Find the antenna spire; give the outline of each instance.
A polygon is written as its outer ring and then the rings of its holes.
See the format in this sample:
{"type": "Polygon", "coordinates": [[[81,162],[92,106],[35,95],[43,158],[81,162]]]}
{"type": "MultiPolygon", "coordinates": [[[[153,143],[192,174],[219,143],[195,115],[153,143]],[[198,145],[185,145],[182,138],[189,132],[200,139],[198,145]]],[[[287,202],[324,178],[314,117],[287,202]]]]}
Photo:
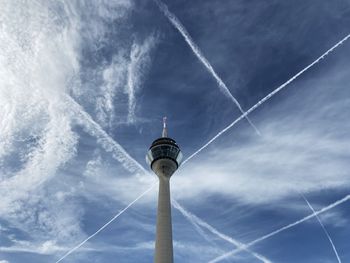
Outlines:
{"type": "Polygon", "coordinates": [[[167,117],[163,117],[163,126],[162,137],[168,137],[167,124],[167,117]]]}

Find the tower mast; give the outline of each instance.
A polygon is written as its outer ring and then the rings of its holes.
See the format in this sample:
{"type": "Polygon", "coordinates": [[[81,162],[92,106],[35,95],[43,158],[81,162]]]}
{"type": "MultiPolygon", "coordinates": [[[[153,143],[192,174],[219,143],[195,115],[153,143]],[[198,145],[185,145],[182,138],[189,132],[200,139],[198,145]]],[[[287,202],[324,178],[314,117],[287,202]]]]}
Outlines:
{"type": "Polygon", "coordinates": [[[163,126],[162,137],[168,137],[167,124],[167,117],[163,117],[163,126]]]}

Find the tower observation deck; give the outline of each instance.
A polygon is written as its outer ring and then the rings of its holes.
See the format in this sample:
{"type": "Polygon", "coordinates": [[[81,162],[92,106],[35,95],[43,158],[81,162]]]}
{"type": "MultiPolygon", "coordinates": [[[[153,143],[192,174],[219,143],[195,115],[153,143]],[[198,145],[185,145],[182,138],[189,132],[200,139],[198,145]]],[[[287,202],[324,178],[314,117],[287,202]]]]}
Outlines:
{"type": "Polygon", "coordinates": [[[159,181],[158,208],[157,214],[156,237],[154,263],[173,263],[173,254],[172,231],[171,214],[170,191],[170,179],[173,173],[176,171],[180,164],[182,159],[182,154],[179,147],[174,140],[168,137],[166,122],[166,118],[163,119],[163,129],[162,136],[153,142],[147,154],[146,159],[151,168],[158,177],[159,181]]]}

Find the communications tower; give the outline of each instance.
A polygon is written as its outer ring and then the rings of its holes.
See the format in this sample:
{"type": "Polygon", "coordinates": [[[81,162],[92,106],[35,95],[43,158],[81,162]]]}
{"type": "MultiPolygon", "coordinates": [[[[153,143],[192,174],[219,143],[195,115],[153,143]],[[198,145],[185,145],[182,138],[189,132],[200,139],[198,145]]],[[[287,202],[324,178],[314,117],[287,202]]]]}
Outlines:
{"type": "Polygon", "coordinates": [[[147,154],[146,159],[151,168],[158,177],[159,181],[158,207],[157,214],[156,237],[154,263],[173,263],[173,254],[172,231],[171,213],[170,190],[170,178],[179,166],[182,158],[182,154],[179,147],[176,143],[176,141],[168,137],[166,118],[165,116],[163,119],[163,129],[162,136],[153,142],[147,154]]]}

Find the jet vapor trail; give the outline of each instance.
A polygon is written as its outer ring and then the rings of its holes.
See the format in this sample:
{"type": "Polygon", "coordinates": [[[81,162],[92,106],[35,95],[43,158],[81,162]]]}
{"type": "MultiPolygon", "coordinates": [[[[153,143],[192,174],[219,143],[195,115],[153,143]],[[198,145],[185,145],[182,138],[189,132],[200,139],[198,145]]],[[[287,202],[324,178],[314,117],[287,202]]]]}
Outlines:
{"type": "Polygon", "coordinates": [[[183,165],[184,164],[194,157],[224,133],[235,125],[249,114],[255,110],[284,88],[291,83],[301,75],[308,70],[313,66],[318,63],[328,55],[333,52],[336,48],[343,44],[344,42],[350,38],[350,34],[349,34],[319,57],[313,62],[299,72],[291,78],[288,81],[281,85],[262,99],[252,106],[249,110],[244,113],[238,118],[233,122],[221,131],[210,140],[198,150],[190,156],[185,160],[183,161],[183,165]]]}
{"type": "Polygon", "coordinates": [[[240,249],[246,251],[258,259],[265,263],[271,263],[271,261],[263,256],[250,250],[242,243],[220,232],[216,229],[193,214],[188,211],[183,207],[174,199],[172,199],[172,203],[174,207],[175,208],[189,221],[195,226],[200,226],[207,229],[208,230],[213,234],[226,241],[230,243],[240,249]]]}
{"type": "Polygon", "coordinates": [[[99,233],[109,225],[121,215],[130,207],[145,195],[150,191],[151,191],[156,184],[155,183],[151,185],[151,187],[141,194],[133,201],[129,204],[123,209],[118,213],[111,219],[99,229],[94,233],[87,238],[79,244],[70,250],[57,261],[54,263],[59,263],[69,255],[78,249],[82,246],[89,240],[95,236],[99,233]]]}
{"type": "MultiPolygon", "coordinates": [[[[248,248],[264,240],[276,235],[281,232],[300,224],[312,218],[317,216],[322,213],[326,212],[341,204],[342,204],[347,201],[350,200],[350,194],[343,198],[319,210],[314,212],[314,213],[303,218],[293,223],[287,225],[281,228],[261,237],[245,245],[244,244],[244,248],[248,248]]],[[[242,248],[238,248],[234,250],[216,258],[208,262],[210,263],[214,263],[230,257],[234,255],[242,250],[242,248]]]]}
{"type": "MultiPolygon", "coordinates": [[[[177,201],[172,198],[172,201],[171,205],[176,209],[180,211],[185,218],[187,220],[193,225],[195,229],[200,235],[201,236],[214,247],[218,247],[216,243],[206,234],[202,227],[197,224],[192,218],[185,216],[185,212],[188,213],[191,213],[183,208],[185,207],[181,207],[186,211],[184,212],[180,210],[179,209],[179,208],[175,206],[180,204],[176,203],[178,204],[173,203],[177,201]]],[[[220,250],[223,252],[221,248],[220,250]]]]}
{"type": "Polygon", "coordinates": [[[99,124],[95,122],[89,114],[70,96],[66,95],[65,98],[74,114],[73,116],[77,121],[82,122],[88,131],[90,133],[94,136],[96,136],[98,140],[107,152],[111,152],[114,158],[120,162],[128,171],[133,172],[144,174],[150,173],[140,164],[128,154],[122,146],[113,139],[103,130],[99,124]]]}
{"type": "MultiPolygon", "coordinates": [[[[178,30],[199,60],[206,68],[216,81],[220,89],[223,93],[225,95],[233,101],[240,111],[241,113],[245,113],[244,112],[240,104],[235,97],[234,97],[225,84],[215,71],[212,66],[203,54],[198,46],[194,42],[189,34],[185,28],[175,15],[169,11],[168,7],[163,3],[159,0],[153,0],[157,5],[161,11],[168,19],[174,27],[178,30]]],[[[243,117],[246,118],[249,123],[255,130],[258,135],[260,135],[259,131],[246,115],[243,117]]]]}
{"type": "MultiPolygon", "coordinates": [[[[336,257],[338,262],[341,263],[341,261],[336,248],[332,239],[330,235],[322,222],[317,214],[315,216],[317,220],[321,226],[329,241],[331,245],[336,257]]],[[[301,193],[300,194],[311,210],[315,215],[315,211],[314,209],[305,196],[301,193]]]]}

